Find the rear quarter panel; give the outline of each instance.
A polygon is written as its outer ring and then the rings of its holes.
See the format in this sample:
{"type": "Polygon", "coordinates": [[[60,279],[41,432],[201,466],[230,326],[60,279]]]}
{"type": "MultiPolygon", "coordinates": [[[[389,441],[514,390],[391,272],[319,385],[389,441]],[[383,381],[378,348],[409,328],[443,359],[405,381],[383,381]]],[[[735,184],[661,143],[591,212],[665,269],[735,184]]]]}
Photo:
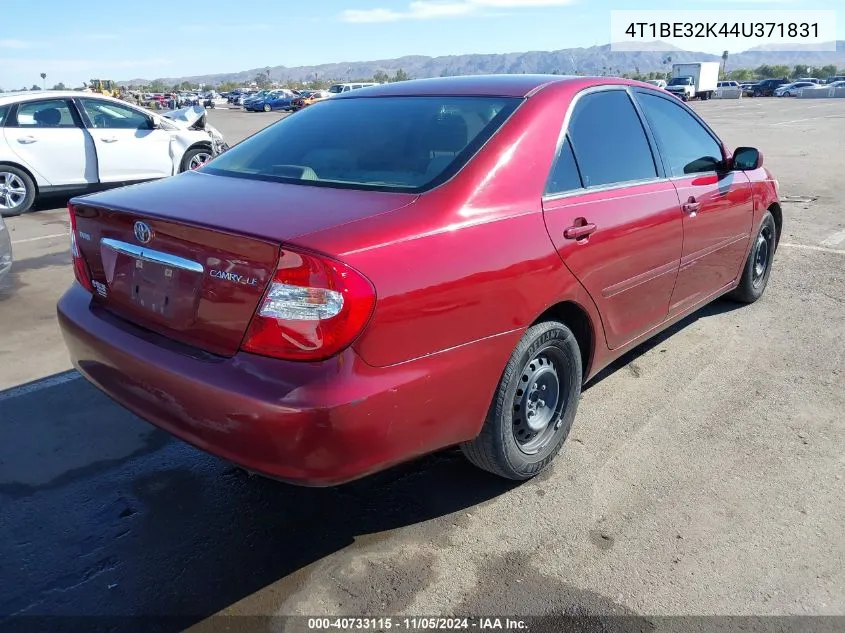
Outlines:
{"type": "MultiPolygon", "coordinates": [[[[579,303],[591,317],[596,337],[605,345],[597,312],[587,293],[563,265],[546,231],[541,208],[542,194],[566,109],[575,88],[548,88],[527,100],[503,127],[459,174],[442,186],[421,196],[415,203],[400,210],[298,238],[297,244],[335,255],[364,273],[374,284],[379,299],[369,325],[354,346],[363,359],[374,366],[391,365],[528,327],[549,307],[563,300],[579,303]]],[[[503,369],[509,353],[498,360],[503,369]]]]}

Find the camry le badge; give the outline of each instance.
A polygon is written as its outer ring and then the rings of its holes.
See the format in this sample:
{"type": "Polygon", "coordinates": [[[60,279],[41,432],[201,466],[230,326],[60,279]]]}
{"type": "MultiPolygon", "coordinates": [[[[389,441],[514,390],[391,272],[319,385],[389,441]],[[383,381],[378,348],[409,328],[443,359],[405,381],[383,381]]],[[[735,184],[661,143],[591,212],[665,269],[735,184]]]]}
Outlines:
{"type": "Polygon", "coordinates": [[[134,234],[137,240],[142,244],[148,244],[153,238],[154,234],[150,226],[144,222],[138,220],[134,225],[134,234]]]}
{"type": "Polygon", "coordinates": [[[254,286],[258,284],[258,280],[254,277],[243,276],[235,273],[212,269],[209,274],[213,278],[224,280],[250,286],[254,286]]]}

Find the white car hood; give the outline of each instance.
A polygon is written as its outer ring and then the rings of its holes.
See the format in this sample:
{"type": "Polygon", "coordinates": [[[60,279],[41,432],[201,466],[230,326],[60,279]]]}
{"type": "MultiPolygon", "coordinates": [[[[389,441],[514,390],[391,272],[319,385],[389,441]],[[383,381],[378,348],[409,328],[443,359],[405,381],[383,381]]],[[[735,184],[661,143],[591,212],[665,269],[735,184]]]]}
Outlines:
{"type": "Polygon", "coordinates": [[[206,112],[205,108],[198,105],[193,105],[162,113],[163,116],[173,121],[178,125],[188,128],[198,121],[206,112]]]}
{"type": "MultiPolygon", "coordinates": [[[[162,113],[162,116],[168,119],[168,121],[183,129],[188,130],[204,116],[206,115],[206,110],[203,106],[193,105],[162,113]]],[[[212,136],[222,141],[224,136],[214,127],[208,123],[207,119],[202,128],[212,136]]]]}

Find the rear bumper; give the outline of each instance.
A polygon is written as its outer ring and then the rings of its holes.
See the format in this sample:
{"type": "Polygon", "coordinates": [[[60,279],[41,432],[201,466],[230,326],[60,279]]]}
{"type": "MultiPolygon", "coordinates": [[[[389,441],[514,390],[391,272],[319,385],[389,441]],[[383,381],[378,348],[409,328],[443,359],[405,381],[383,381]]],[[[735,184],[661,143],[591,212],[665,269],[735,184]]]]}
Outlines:
{"type": "Polygon", "coordinates": [[[168,340],[140,330],[91,305],[91,295],[75,283],[58,302],[58,321],[74,365],[88,380],[130,411],[198,448],[265,475],[303,485],[323,486],[342,483],[477,436],[499,378],[522,331],[511,332],[388,368],[373,368],[362,361],[350,348],[335,358],[319,363],[286,362],[243,353],[227,358],[201,358],[168,347],[168,340]]]}

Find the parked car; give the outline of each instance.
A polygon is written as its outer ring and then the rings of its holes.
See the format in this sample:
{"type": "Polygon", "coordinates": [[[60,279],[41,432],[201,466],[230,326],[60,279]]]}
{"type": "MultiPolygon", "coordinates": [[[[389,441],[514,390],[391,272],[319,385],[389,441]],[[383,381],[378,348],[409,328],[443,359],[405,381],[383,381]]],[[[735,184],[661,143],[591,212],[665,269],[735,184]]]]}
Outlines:
{"type": "MultiPolygon", "coordinates": [[[[2,216],[0,214],[0,286],[2,286],[3,281],[10,271],[13,261],[13,257],[11,239],[10,235],[2,216]]],[[[0,205],[4,205],[4,198],[6,200],[10,184],[5,177],[0,182],[0,205]]]]}
{"type": "Polygon", "coordinates": [[[758,97],[762,97],[773,96],[775,89],[783,85],[790,83],[788,79],[764,79],[755,86],[753,96],[758,97]]]}
{"type": "Polygon", "coordinates": [[[717,88],[740,88],[739,82],[735,81],[718,81],[717,84],[717,88]]]}
{"type": "Polygon", "coordinates": [[[274,110],[291,111],[293,108],[293,100],[299,96],[290,90],[281,90],[267,96],[264,100],[263,105],[263,111],[276,111],[274,110]]]}
{"type": "Polygon", "coordinates": [[[27,212],[37,196],[50,193],[82,191],[165,177],[196,167],[208,160],[223,146],[223,135],[205,121],[205,110],[199,108],[181,121],[174,113],[157,114],[111,97],[71,91],[40,91],[34,92],[0,94],[0,182],[8,183],[0,208],[0,214],[8,216],[27,212]]]}
{"type": "Polygon", "coordinates": [[[803,88],[817,88],[815,83],[807,81],[799,81],[783,85],[775,89],[774,95],[778,97],[793,97],[798,95],[803,88]]]}
{"type": "Polygon", "coordinates": [[[371,82],[358,82],[356,83],[347,83],[335,84],[329,87],[328,91],[332,96],[367,87],[371,87],[379,85],[379,84],[371,82]]]}
{"type": "Polygon", "coordinates": [[[665,89],[667,85],[667,81],[660,79],[652,79],[654,80],[649,80],[645,83],[648,83],[662,89],[665,89]]]}
{"type": "Polygon", "coordinates": [[[242,104],[245,110],[250,110],[253,103],[261,102],[264,98],[270,91],[268,90],[262,90],[260,91],[249,95],[245,97],[242,104]]]}
{"type": "Polygon", "coordinates": [[[696,113],[662,90],[620,78],[501,75],[399,82],[326,99],[253,135],[198,170],[164,180],[73,199],[69,206],[75,279],[58,304],[58,320],[74,364],[87,379],[129,410],[188,442],[257,473],[301,484],[328,485],[344,482],[445,447],[459,445],[473,464],[507,478],[523,481],[543,471],[561,449],[574,421],[582,385],[619,356],[722,295],[752,303],[766,290],[782,222],[776,179],[762,166],[762,153],[747,146],[730,152],[696,113]]]}
{"type": "Polygon", "coordinates": [[[291,91],[284,89],[276,89],[278,90],[267,91],[262,97],[246,100],[243,107],[247,111],[260,111],[283,110],[290,109],[291,102],[294,96],[291,91]]]}
{"type": "Polygon", "coordinates": [[[794,81],[797,82],[809,82],[815,84],[820,84],[825,83],[820,79],[812,77],[807,77],[809,78],[799,78],[794,81]]]}
{"type": "Polygon", "coordinates": [[[740,89],[741,87],[743,97],[751,97],[755,96],[755,89],[759,82],[748,82],[740,84],[740,89]]]}
{"type": "Polygon", "coordinates": [[[827,78],[827,79],[825,83],[827,84],[831,84],[840,81],[845,81],[845,75],[837,75],[827,78]]]}
{"type": "Polygon", "coordinates": [[[307,93],[293,99],[292,105],[292,109],[296,111],[328,98],[332,95],[327,91],[319,90],[317,91],[307,91],[307,93]]]}

